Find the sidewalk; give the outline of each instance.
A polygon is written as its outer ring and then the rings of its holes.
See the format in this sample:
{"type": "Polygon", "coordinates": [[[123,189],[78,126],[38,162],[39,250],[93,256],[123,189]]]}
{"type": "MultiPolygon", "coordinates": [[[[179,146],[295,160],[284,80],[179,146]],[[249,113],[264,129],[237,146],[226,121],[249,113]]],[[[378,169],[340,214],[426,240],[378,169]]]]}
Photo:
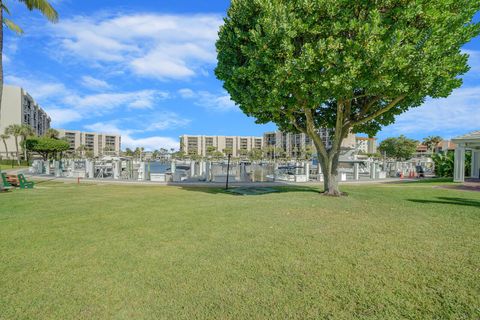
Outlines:
{"type": "MultiPolygon", "coordinates": [[[[53,181],[74,184],[85,184],[83,183],[92,184],[128,185],[159,186],[171,186],[202,187],[221,188],[225,187],[225,183],[211,182],[204,182],[200,181],[196,182],[160,182],[142,181],[98,179],[66,178],[56,178],[53,176],[29,176],[33,179],[43,181],[53,181]]],[[[292,182],[278,181],[276,182],[230,182],[228,187],[263,187],[286,186],[323,186],[323,181],[314,182],[314,181],[298,183],[292,182]]],[[[344,181],[338,183],[341,185],[370,184],[377,184],[397,182],[409,182],[418,181],[415,179],[410,179],[388,178],[390,179],[374,180],[344,181]]]]}

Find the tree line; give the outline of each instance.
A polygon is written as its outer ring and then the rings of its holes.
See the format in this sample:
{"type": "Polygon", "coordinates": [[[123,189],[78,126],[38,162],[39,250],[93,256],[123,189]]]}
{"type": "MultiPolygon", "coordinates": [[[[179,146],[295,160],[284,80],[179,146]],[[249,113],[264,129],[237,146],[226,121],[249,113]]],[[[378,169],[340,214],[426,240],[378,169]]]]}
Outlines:
{"type": "Polygon", "coordinates": [[[41,155],[44,160],[46,160],[52,157],[56,158],[58,154],[61,156],[63,152],[69,150],[70,145],[65,139],[59,139],[59,132],[56,130],[51,128],[47,130],[43,136],[36,136],[34,129],[30,126],[26,124],[18,125],[16,123],[5,128],[4,133],[0,135],[5,149],[7,159],[9,159],[9,153],[7,141],[12,137],[14,138],[15,152],[17,163],[20,164],[21,158],[25,160],[29,160],[30,151],[41,155]],[[20,149],[23,151],[21,155],[20,149]]]}

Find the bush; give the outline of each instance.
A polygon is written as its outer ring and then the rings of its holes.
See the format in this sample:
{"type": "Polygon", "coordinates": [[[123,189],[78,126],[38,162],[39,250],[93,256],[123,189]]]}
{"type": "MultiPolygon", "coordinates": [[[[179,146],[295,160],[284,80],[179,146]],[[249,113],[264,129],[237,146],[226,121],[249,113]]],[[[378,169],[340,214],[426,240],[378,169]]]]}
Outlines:
{"type": "MultiPolygon", "coordinates": [[[[433,154],[432,158],[435,164],[435,172],[436,176],[441,177],[453,177],[454,171],[454,161],[455,155],[454,151],[449,151],[446,153],[433,154]]],[[[467,152],[465,156],[465,176],[470,176],[471,166],[471,153],[467,152]]]]}

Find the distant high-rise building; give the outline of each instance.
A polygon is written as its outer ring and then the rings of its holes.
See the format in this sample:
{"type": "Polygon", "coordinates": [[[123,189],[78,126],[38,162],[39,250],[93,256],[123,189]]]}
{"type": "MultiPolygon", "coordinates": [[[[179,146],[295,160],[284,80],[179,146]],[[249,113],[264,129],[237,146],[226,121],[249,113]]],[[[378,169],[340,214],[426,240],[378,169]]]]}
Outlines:
{"type": "Polygon", "coordinates": [[[180,150],[187,154],[194,155],[207,156],[209,148],[224,153],[231,152],[232,156],[237,157],[241,155],[243,151],[248,152],[254,149],[263,149],[263,137],[245,136],[215,136],[193,135],[182,135],[180,138],[180,150]]]}
{"type": "MultiPolygon", "coordinates": [[[[51,119],[48,115],[34,100],[25,90],[19,87],[7,85],[3,85],[3,89],[0,119],[0,133],[3,134],[6,128],[11,125],[21,125],[25,124],[31,126],[37,136],[42,136],[50,127],[51,119]]],[[[16,148],[14,137],[11,137],[6,140],[9,156],[14,156],[16,148]]],[[[4,158],[7,156],[4,144],[1,140],[0,143],[0,155],[4,158]]]]}
{"type": "Polygon", "coordinates": [[[70,152],[87,151],[91,151],[95,157],[106,155],[117,156],[120,154],[121,146],[121,136],[116,134],[101,133],[93,132],[84,132],[72,130],[59,129],[59,137],[64,138],[70,143],[70,152]]]}
{"type": "MultiPolygon", "coordinates": [[[[289,157],[296,158],[301,156],[303,152],[305,152],[306,148],[311,148],[312,152],[317,152],[313,142],[309,136],[303,133],[289,133],[278,131],[273,132],[268,132],[264,133],[264,145],[267,147],[273,147],[281,151],[289,157]]],[[[331,139],[332,135],[330,130],[322,128],[319,132],[320,137],[328,150],[331,147],[332,143],[331,139]]],[[[349,134],[343,141],[341,147],[344,149],[355,149],[355,134],[349,134]]]]}

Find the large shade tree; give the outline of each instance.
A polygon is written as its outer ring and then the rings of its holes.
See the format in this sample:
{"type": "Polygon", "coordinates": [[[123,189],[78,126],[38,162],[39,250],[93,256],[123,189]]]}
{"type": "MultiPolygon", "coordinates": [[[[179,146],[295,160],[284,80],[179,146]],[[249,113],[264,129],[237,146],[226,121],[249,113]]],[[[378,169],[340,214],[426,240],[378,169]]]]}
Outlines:
{"type": "Polygon", "coordinates": [[[460,50],[462,46],[479,33],[479,25],[471,20],[480,7],[480,0],[370,0],[362,1],[340,0],[232,0],[225,23],[220,30],[217,43],[218,65],[215,72],[232,98],[247,115],[255,117],[258,123],[275,122],[281,130],[305,133],[313,140],[324,176],[325,194],[338,195],[337,171],[342,140],[351,132],[362,132],[374,136],[383,126],[393,123],[396,116],[409,109],[421,105],[427,97],[437,98],[446,97],[463,83],[459,76],[468,70],[468,56],[460,50]],[[330,143],[324,143],[319,133],[319,128],[329,128],[334,133],[330,143]]]}
{"type": "Polygon", "coordinates": [[[58,153],[62,153],[70,149],[70,145],[67,141],[44,136],[42,137],[35,137],[29,138],[25,141],[25,145],[28,150],[40,154],[44,160],[48,160],[52,155],[55,159],[58,153]]]}
{"type": "MultiPolygon", "coordinates": [[[[0,0],[0,21],[3,23],[0,23],[0,112],[1,110],[1,106],[3,90],[3,62],[2,58],[3,48],[4,26],[18,34],[23,34],[23,29],[5,16],[11,14],[5,3],[5,0],[0,0]]],[[[47,0],[17,0],[24,4],[30,11],[37,10],[41,12],[49,21],[54,22],[58,22],[58,14],[55,10],[47,0]]]]}

